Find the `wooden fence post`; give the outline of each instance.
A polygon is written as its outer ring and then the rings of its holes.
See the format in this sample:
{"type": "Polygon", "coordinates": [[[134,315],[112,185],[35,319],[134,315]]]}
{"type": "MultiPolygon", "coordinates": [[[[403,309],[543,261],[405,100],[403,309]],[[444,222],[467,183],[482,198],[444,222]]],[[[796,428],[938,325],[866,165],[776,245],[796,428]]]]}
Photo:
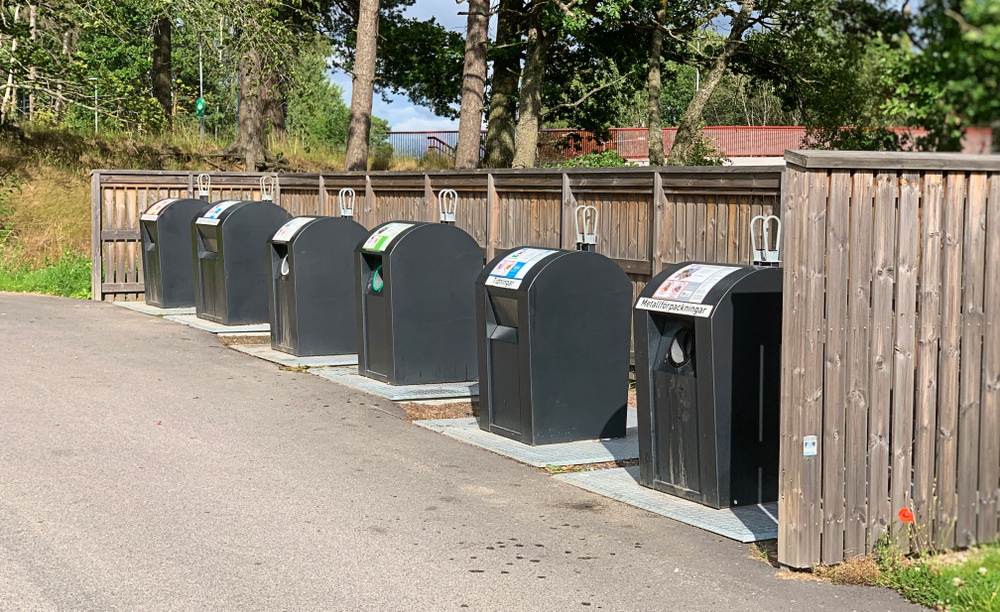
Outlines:
{"type": "Polygon", "coordinates": [[[495,258],[500,244],[500,203],[499,196],[496,189],[495,180],[493,173],[487,173],[487,225],[486,258],[489,261],[495,258]]]}
{"type": "MultiPolygon", "coordinates": [[[[322,216],[326,214],[328,201],[328,196],[326,188],[325,181],[323,174],[318,174],[318,194],[316,216],[322,216]]],[[[340,216],[340,211],[333,211],[332,216],[340,216]]]]}
{"type": "Polygon", "coordinates": [[[561,248],[571,250],[576,249],[576,212],[577,202],[572,190],[568,174],[564,173],[561,176],[561,198],[562,204],[560,244],[561,248]]]}
{"type": "Polygon", "coordinates": [[[103,301],[102,287],[103,277],[102,240],[101,236],[102,226],[101,175],[99,171],[94,171],[91,176],[92,238],[91,252],[92,266],[92,299],[96,301],[103,301]]]}
{"type": "Polygon", "coordinates": [[[666,238],[670,235],[666,230],[666,203],[663,191],[663,177],[658,171],[653,174],[652,215],[652,228],[651,232],[652,258],[651,276],[655,276],[668,265],[666,253],[670,252],[670,248],[665,244],[666,238]]]}

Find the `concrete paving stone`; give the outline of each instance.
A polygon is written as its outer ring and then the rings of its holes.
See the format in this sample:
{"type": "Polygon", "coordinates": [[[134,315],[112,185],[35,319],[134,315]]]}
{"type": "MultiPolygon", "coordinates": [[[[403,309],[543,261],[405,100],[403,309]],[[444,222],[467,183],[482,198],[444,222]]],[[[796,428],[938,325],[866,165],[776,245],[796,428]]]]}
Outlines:
{"type": "Polygon", "coordinates": [[[356,366],[358,362],[358,354],[333,355],[300,357],[273,349],[268,345],[244,345],[236,344],[229,347],[235,350],[280,365],[291,367],[307,367],[356,366]]]}
{"type": "Polygon", "coordinates": [[[118,301],[113,303],[117,306],[138,312],[154,316],[188,315],[192,315],[196,313],[195,307],[167,308],[160,308],[155,306],[149,305],[144,302],[132,301],[118,301]]]}
{"type": "Polygon", "coordinates": [[[461,398],[478,396],[478,382],[473,381],[465,382],[421,385],[392,385],[359,375],[356,368],[341,367],[331,367],[327,368],[310,368],[310,373],[353,389],[367,393],[385,399],[396,402],[429,399],[461,398]]]}
{"type": "Polygon", "coordinates": [[[173,315],[164,317],[165,319],[187,325],[194,328],[218,334],[231,334],[251,332],[267,332],[271,329],[268,323],[229,326],[220,324],[215,322],[200,318],[193,314],[186,315],[173,315]]]}

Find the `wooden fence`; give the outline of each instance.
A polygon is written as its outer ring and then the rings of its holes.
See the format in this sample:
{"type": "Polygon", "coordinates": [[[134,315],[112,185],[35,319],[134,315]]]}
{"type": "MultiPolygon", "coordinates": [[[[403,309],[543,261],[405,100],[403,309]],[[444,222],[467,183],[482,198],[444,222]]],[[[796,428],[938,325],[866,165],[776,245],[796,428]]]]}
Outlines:
{"type": "MultiPolygon", "coordinates": [[[[447,171],[422,173],[278,174],[275,201],[294,215],[339,215],[337,192],[347,186],[356,191],[355,220],[369,228],[390,220],[439,220],[436,195],[441,189],[452,188],[458,192],[457,224],[479,242],[487,258],[519,246],[574,248],[576,239],[573,212],[577,204],[593,204],[599,209],[598,251],[615,260],[631,277],[636,293],[662,267],[673,262],[693,260],[727,263],[749,263],[749,221],[754,215],[777,213],[780,170],[772,166],[685,169],[659,168],[487,171],[447,171]]],[[[157,200],[170,197],[197,197],[196,172],[100,171],[92,172],[93,226],[93,300],[141,299],[143,290],[142,260],[138,218],[142,211],[157,200]]],[[[212,173],[209,199],[260,199],[260,174],[212,173]]]]}
{"type": "Polygon", "coordinates": [[[1000,157],[939,154],[873,154],[789,151],[782,183],[781,212],[784,223],[784,322],[783,326],[779,562],[796,567],[838,562],[870,550],[884,536],[901,549],[964,546],[997,539],[1000,489],[1000,157]],[[904,508],[915,513],[915,525],[909,528],[897,515],[904,508]],[[816,436],[818,453],[804,453],[805,437],[816,436]]]}

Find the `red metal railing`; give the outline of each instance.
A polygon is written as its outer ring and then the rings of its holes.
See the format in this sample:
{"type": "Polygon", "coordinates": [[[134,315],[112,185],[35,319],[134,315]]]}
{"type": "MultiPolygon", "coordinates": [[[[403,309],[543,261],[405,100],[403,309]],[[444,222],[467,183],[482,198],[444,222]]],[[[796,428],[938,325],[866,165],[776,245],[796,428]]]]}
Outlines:
{"type": "MultiPolygon", "coordinates": [[[[598,143],[591,133],[572,129],[541,129],[539,144],[539,156],[542,163],[589,153],[614,150],[627,160],[642,161],[648,159],[648,130],[644,128],[611,128],[609,140],[598,143]]],[[[725,157],[781,157],[786,150],[804,148],[805,128],[800,126],[779,126],[763,127],[741,126],[708,126],[702,131],[725,157]]],[[[429,131],[425,132],[390,132],[389,141],[397,155],[421,157],[429,150],[453,154],[453,148],[457,140],[457,131],[429,131]]],[[[988,128],[971,128],[966,133],[963,143],[963,153],[989,153],[992,148],[992,131],[988,128]]],[[[926,134],[927,130],[908,128],[893,128],[897,133],[910,135],[911,142],[926,134]]],[[[662,132],[665,152],[671,148],[677,128],[664,128],[662,132]]]]}

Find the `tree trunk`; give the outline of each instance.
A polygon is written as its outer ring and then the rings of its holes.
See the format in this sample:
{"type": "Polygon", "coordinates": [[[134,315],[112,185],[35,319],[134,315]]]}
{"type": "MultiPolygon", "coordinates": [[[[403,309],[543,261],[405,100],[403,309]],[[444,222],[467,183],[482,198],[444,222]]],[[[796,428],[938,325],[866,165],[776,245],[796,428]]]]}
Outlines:
{"type": "MultiPolygon", "coordinates": [[[[12,35],[11,50],[11,64],[9,70],[2,104],[0,104],[0,120],[5,124],[11,121],[13,116],[16,105],[16,89],[14,85],[14,59],[17,49],[17,37],[12,35]]],[[[14,10],[13,21],[15,24],[19,21],[20,5],[16,5],[14,10]]]]}
{"type": "Polygon", "coordinates": [[[536,163],[541,109],[541,96],[548,51],[552,39],[552,35],[547,35],[540,23],[539,15],[536,13],[533,17],[528,33],[526,61],[522,73],[514,156],[512,168],[527,168],[534,167],[536,163]]]}
{"type": "Polygon", "coordinates": [[[497,22],[496,42],[501,48],[495,50],[490,97],[490,105],[487,121],[486,150],[484,166],[494,168],[510,167],[514,156],[516,96],[518,88],[523,48],[519,43],[522,27],[523,0],[501,0],[497,22]]]}
{"type": "Polygon", "coordinates": [[[662,122],[660,113],[661,93],[661,58],[663,38],[663,32],[661,28],[665,26],[666,16],[666,9],[661,9],[657,14],[656,26],[653,31],[651,39],[648,75],[648,153],[650,166],[662,166],[664,162],[664,151],[662,133],[662,122]]]}
{"type": "Polygon", "coordinates": [[[245,52],[239,63],[240,80],[239,117],[239,126],[236,142],[223,153],[245,158],[245,171],[254,172],[265,166],[268,158],[265,142],[266,132],[265,102],[263,89],[264,74],[264,63],[260,52],[254,48],[245,52]]]}
{"type": "Polygon", "coordinates": [[[345,171],[366,171],[368,167],[369,144],[371,125],[372,103],[377,46],[379,11],[379,0],[360,0],[352,85],[352,94],[345,163],[345,171]]]}
{"type": "MultiPolygon", "coordinates": [[[[29,67],[28,79],[32,86],[29,90],[28,97],[28,116],[30,122],[35,119],[36,104],[35,91],[34,85],[37,77],[37,69],[33,61],[29,67]]],[[[28,4],[29,14],[29,39],[33,48],[37,40],[37,4],[28,4]]]]}
{"type": "Polygon", "coordinates": [[[467,32],[459,128],[455,164],[455,168],[475,168],[479,165],[480,157],[481,129],[483,114],[483,103],[487,66],[487,45],[490,5],[489,0],[469,0],[469,13],[467,23],[467,32]]]}
{"type": "Polygon", "coordinates": [[[681,120],[667,161],[668,165],[677,166],[685,164],[697,139],[701,137],[700,131],[704,109],[716,88],[727,71],[729,62],[742,43],[742,37],[749,26],[749,20],[753,12],[756,0],[744,0],[740,12],[732,22],[731,29],[720,53],[715,59],[708,73],[700,85],[700,89],[696,91],[681,120]]]}
{"type": "Polygon", "coordinates": [[[282,85],[278,76],[272,76],[269,81],[266,87],[265,112],[266,117],[265,120],[269,129],[271,138],[275,140],[284,140],[287,135],[285,98],[282,92],[282,85]]]}
{"type": "MultiPolygon", "coordinates": [[[[61,123],[64,108],[63,95],[64,86],[61,81],[57,86],[57,95],[55,101],[54,115],[57,123],[61,123]]],[[[70,31],[65,31],[62,37],[62,43],[61,56],[67,61],[71,61],[70,46],[70,31]]]]}
{"type": "Polygon", "coordinates": [[[152,94],[160,105],[164,118],[164,125],[169,129],[172,122],[172,64],[171,21],[169,16],[159,16],[153,24],[152,86],[152,94]]]}

